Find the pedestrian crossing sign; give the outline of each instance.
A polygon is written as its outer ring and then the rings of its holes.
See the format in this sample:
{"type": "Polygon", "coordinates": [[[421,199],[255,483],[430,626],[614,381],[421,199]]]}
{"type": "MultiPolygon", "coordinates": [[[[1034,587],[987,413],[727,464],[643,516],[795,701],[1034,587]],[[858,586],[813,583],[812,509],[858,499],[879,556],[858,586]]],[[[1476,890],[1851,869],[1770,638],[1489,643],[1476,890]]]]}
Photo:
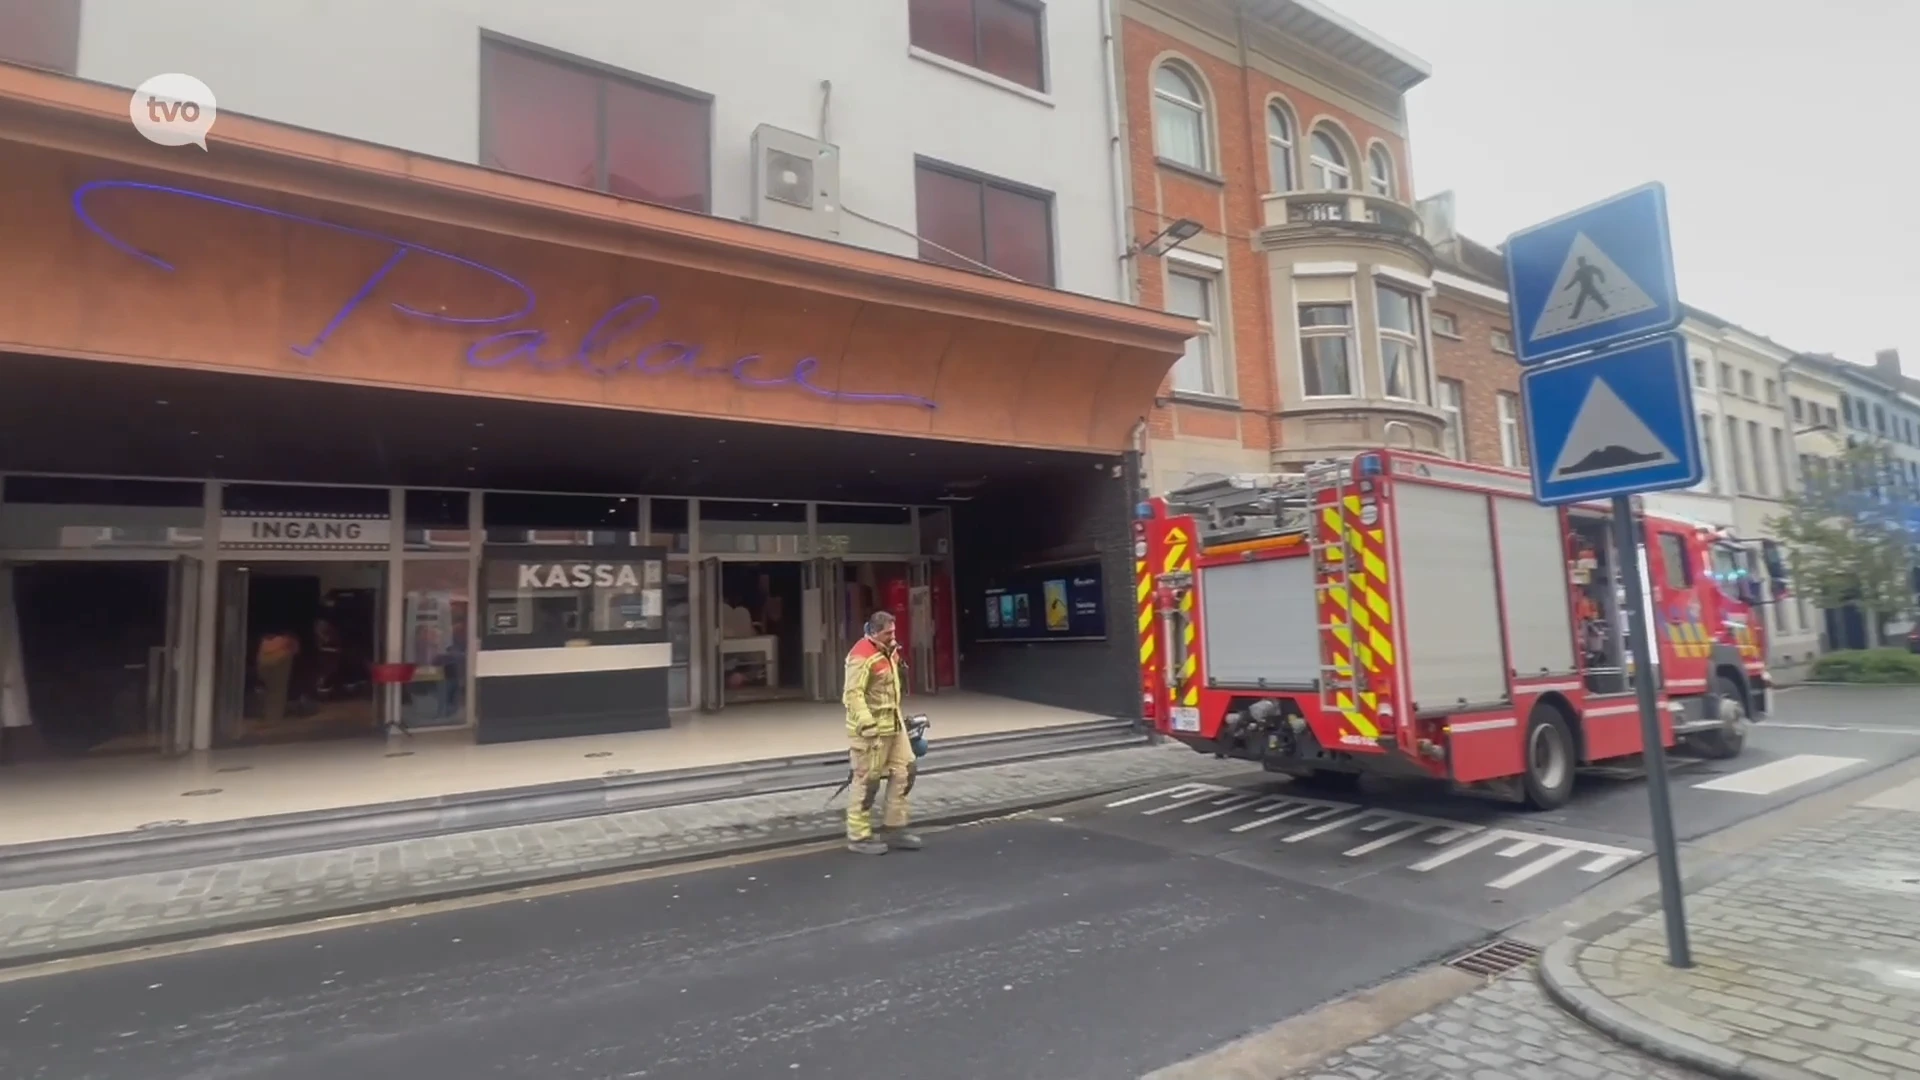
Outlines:
{"type": "Polygon", "coordinates": [[[1654,182],[1511,235],[1505,246],[1516,355],[1522,365],[1534,365],[1669,331],[1678,326],[1684,316],[1675,285],[1664,189],[1654,182]]]}

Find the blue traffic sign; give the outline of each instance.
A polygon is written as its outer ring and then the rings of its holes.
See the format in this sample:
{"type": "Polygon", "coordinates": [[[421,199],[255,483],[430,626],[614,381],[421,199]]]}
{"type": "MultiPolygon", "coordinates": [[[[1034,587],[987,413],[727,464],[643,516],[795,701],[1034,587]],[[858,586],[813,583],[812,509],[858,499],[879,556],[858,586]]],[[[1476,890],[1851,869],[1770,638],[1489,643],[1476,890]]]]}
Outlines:
{"type": "Polygon", "coordinates": [[[1700,482],[1703,476],[1685,340],[1676,333],[1593,355],[1527,371],[1521,380],[1535,498],[1546,505],[1689,487],[1700,482]]]}
{"type": "Polygon", "coordinates": [[[1531,365],[1671,330],[1680,325],[1684,315],[1676,287],[1664,187],[1651,183],[1511,235],[1504,246],[1516,357],[1522,365],[1531,365]]]}

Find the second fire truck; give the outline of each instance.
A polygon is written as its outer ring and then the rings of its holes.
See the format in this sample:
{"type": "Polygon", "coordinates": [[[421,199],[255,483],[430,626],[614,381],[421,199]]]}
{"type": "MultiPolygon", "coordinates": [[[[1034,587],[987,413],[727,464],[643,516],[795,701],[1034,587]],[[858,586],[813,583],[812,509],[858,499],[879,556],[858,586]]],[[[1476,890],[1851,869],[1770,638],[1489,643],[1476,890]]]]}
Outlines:
{"type": "Polygon", "coordinates": [[[1428,777],[1551,809],[1567,802],[1579,767],[1638,756],[1643,746],[1627,632],[1623,570],[1641,575],[1651,631],[1664,744],[1685,740],[1708,757],[1736,757],[1769,698],[1763,606],[1785,596],[1786,574],[1776,545],[1744,543],[1706,525],[1635,511],[1639,553],[1616,551],[1609,504],[1548,508],[1533,501],[1527,475],[1414,453],[1382,450],[1310,466],[1301,474],[1228,479],[1184,489],[1142,504],[1134,529],[1143,708],[1158,730],[1202,752],[1260,761],[1267,769],[1336,788],[1368,774],[1428,777]]]}

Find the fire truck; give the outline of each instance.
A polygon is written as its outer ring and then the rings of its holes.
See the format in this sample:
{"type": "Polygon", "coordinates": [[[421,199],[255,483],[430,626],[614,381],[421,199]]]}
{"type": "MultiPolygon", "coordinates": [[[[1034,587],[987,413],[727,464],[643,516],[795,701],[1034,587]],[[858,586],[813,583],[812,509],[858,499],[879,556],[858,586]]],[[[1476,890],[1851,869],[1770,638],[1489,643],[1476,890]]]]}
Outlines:
{"type": "Polygon", "coordinates": [[[1144,712],[1157,730],[1201,752],[1253,761],[1306,783],[1332,789],[1353,787],[1364,774],[1428,778],[1548,810],[1566,803],[1581,767],[1630,763],[1643,746],[1628,632],[1624,571],[1641,575],[1663,745],[1684,741],[1709,758],[1735,757],[1769,701],[1764,605],[1786,597],[1787,574],[1777,544],[1745,541],[1701,523],[1634,511],[1638,553],[1617,551],[1610,501],[1553,508],[1535,503],[1526,474],[1387,448],[1311,465],[1299,473],[1225,478],[1141,502],[1133,526],[1144,712]]]}

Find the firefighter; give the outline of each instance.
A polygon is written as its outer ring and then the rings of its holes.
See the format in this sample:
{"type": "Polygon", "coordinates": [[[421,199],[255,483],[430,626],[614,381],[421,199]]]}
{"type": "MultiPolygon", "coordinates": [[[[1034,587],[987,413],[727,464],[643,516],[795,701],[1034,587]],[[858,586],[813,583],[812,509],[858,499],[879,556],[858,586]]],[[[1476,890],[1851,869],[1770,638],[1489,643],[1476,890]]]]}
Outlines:
{"type": "Polygon", "coordinates": [[[880,609],[866,621],[864,637],[852,647],[846,659],[844,698],[852,774],[846,816],[848,848],[857,854],[883,855],[891,849],[920,850],[923,841],[906,828],[909,820],[908,799],[916,774],[915,754],[904,721],[901,700],[904,682],[892,614],[880,609]],[[877,836],[870,815],[883,781],[888,785],[882,827],[877,836]]]}

